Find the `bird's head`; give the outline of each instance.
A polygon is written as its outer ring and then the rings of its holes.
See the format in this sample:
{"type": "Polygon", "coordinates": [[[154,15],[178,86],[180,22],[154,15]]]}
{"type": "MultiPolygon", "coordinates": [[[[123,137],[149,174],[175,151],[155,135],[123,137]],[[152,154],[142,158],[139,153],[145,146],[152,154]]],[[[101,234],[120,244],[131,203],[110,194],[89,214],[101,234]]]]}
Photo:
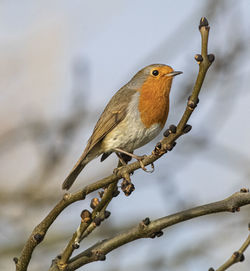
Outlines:
{"type": "Polygon", "coordinates": [[[167,65],[161,64],[153,64],[148,66],[147,66],[136,73],[136,75],[132,78],[128,84],[130,86],[134,89],[141,90],[144,85],[144,87],[146,86],[150,88],[166,90],[168,89],[170,90],[173,77],[183,73],[180,71],[174,71],[173,68],[167,65]]]}

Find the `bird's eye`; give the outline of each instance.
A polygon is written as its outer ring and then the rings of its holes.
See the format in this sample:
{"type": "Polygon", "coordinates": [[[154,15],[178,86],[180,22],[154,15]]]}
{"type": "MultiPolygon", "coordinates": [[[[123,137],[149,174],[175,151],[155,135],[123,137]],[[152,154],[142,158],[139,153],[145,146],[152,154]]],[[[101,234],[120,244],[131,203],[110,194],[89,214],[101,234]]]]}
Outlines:
{"type": "Polygon", "coordinates": [[[152,75],[157,76],[159,73],[159,71],[157,70],[153,70],[152,73],[152,75]]]}

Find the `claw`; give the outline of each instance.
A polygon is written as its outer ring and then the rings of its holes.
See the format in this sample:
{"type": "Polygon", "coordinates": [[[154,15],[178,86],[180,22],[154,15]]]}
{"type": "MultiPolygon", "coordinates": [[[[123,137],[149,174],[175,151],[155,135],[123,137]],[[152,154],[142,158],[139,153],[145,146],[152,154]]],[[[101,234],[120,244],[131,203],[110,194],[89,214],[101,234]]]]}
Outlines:
{"type": "Polygon", "coordinates": [[[146,172],[147,172],[147,170],[142,161],[143,160],[138,160],[142,169],[146,172]]]}
{"type": "Polygon", "coordinates": [[[149,173],[153,173],[154,171],[154,165],[152,162],[151,165],[152,170],[148,170],[143,163],[142,160],[143,159],[147,156],[145,155],[141,157],[138,159],[137,159],[139,162],[141,167],[145,172],[149,173]]]}
{"type": "Polygon", "coordinates": [[[142,161],[145,157],[147,157],[146,155],[140,156],[136,155],[132,153],[130,153],[118,148],[113,149],[115,150],[117,155],[122,163],[123,165],[124,161],[121,156],[121,152],[122,153],[131,157],[137,160],[138,161],[139,161],[141,167],[144,171],[148,173],[152,173],[154,170],[154,166],[152,162],[151,164],[152,170],[147,170],[145,166],[142,161]]]}
{"type": "Polygon", "coordinates": [[[151,168],[153,169],[144,171],[148,173],[153,173],[155,169],[154,166],[153,162],[152,164],[151,162],[151,168]]]}

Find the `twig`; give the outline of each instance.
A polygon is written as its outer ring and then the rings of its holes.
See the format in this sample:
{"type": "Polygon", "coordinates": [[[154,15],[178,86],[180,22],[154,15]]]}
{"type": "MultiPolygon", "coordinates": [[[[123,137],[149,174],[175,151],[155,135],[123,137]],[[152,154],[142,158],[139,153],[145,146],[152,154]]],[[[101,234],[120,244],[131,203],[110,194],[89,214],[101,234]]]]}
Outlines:
{"type": "MultiPolygon", "coordinates": [[[[66,193],[63,198],[50,212],[33,230],[24,247],[19,258],[15,262],[17,271],[26,271],[35,247],[42,241],[48,229],[62,211],[71,204],[77,201],[85,199],[85,196],[90,193],[117,181],[138,169],[141,168],[139,161],[120,168],[113,174],[87,186],[81,190],[73,194],[66,193]]],[[[175,140],[187,132],[192,128],[187,123],[198,102],[198,96],[207,71],[214,59],[214,55],[207,55],[207,47],[209,31],[208,21],[203,17],[200,22],[199,28],[202,42],[201,55],[196,55],[195,59],[199,64],[199,72],[191,95],[189,99],[184,113],[177,127],[176,131],[172,132],[170,129],[168,134],[169,135],[162,139],[155,150],[149,155],[143,159],[143,163],[145,166],[151,164],[158,159],[169,150],[173,148],[175,144],[175,140]]]]}
{"type": "MultiPolygon", "coordinates": [[[[101,200],[93,210],[92,214],[89,213],[89,216],[82,216],[82,219],[80,225],[72,237],[68,244],[64,250],[61,255],[54,260],[51,268],[49,269],[52,271],[54,267],[53,265],[57,265],[59,267],[54,270],[63,270],[67,264],[67,263],[71,256],[74,250],[79,248],[80,242],[90,234],[96,227],[100,225],[103,220],[109,217],[110,212],[105,211],[108,205],[114,196],[114,192],[117,188],[117,182],[109,185],[109,186],[104,193],[101,200]]],[[[88,210],[84,210],[86,212],[88,210]]]]}
{"type": "MultiPolygon", "coordinates": [[[[240,262],[244,261],[245,258],[243,253],[244,253],[250,244],[250,233],[247,238],[238,251],[235,251],[229,259],[222,265],[215,271],[224,271],[234,264],[240,262]]],[[[214,269],[212,268],[210,268],[209,271],[214,271],[214,269]]],[[[250,229],[250,223],[249,225],[249,231],[250,229]]]]}
{"type": "MultiPolygon", "coordinates": [[[[52,261],[52,264],[49,270],[51,271],[56,270],[62,270],[66,267],[69,260],[74,250],[80,248],[80,242],[90,234],[96,227],[100,225],[102,221],[110,216],[110,212],[106,211],[106,209],[113,197],[116,197],[119,193],[117,186],[117,182],[111,184],[100,193],[101,201],[96,198],[92,199],[90,206],[93,210],[92,214],[87,210],[83,210],[81,216],[81,222],[78,228],[67,245],[63,252],[52,261]]],[[[122,165],[118,162],[118,167],[122,165]]]]}
{"type": "Polygon", "coordinates": [[[117,248],[125,244],[141,238],[152,238],[161,236],[163,234],[162,230],[178,223],[202,216],[222,212],[232,212],[239,211],[239,207],[250,204],[250,193],[245,190],[240,192],[235,193],[229,197],[221,201],[216,202],[197,207],[164,217],[151,222],[148,218],[144,220],[138,225],[125,232],[96,244],[90,248],[71,259],[68,266],[66,267],[65,271],[72,271],[86,264],[91,262],[105,259],[105,255],[117,248]]]}

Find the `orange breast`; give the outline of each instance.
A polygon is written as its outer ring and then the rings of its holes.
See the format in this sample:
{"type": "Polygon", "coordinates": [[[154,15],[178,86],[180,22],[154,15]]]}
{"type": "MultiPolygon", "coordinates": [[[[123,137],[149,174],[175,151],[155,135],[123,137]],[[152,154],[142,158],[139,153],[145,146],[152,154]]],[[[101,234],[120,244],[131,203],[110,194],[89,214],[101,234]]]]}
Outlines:
{"type": "Polygon", "coordinates": [[[140,93],[139,106],[138,106],[142,122],[148,128],[155,123],[159,123],[163,127],[167,119],[169,110],[169,94],[172,82],[172,79],[162,78],[158,80],[149,77],[144,83],[141,89],[140,88],[140,93]]]}

